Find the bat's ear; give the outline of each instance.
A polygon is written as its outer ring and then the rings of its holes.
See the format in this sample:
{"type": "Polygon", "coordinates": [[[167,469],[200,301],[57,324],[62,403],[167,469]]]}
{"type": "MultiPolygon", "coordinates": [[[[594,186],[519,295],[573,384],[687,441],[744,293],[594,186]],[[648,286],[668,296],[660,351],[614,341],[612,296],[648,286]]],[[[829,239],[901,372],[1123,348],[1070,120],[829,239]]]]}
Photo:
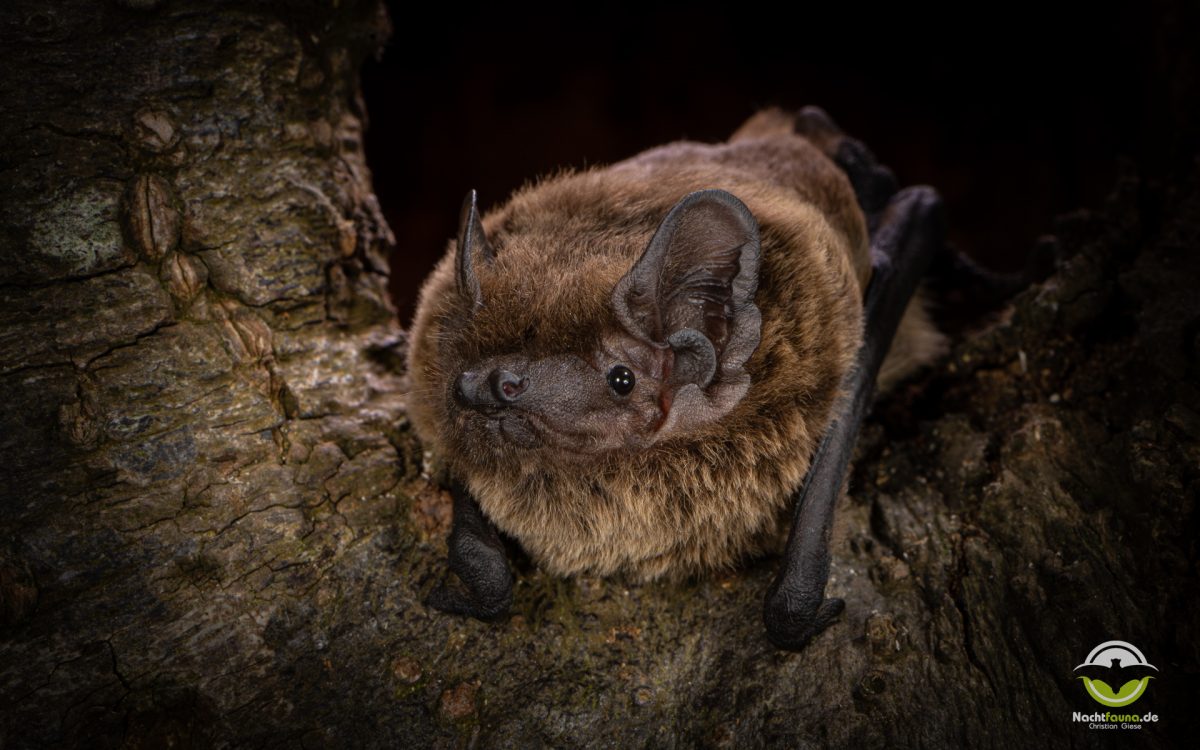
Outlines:
{"type": "Polygon", "coordinates": [[[457,241],[457,282],[460,293],[470,299],[474,308],[480,307],[483,303],[480,285],[474,269],[476,256],[488,263],[494,258],[494,253],[485,236],[480,219],[477,203],[477,195],[475,190],[471,190],[464,199],[460,214],[460,226],[457,241]]]}
{"type": "Polygon", "coordinates": [[[719,375],[726,383],[741,376],[743,366],[760,342],[761,316],[753,301],[758,282],[760,243],[757,222],[746,206],[732,194],[721,190],[706,190],[688,194],[666,215],[640,259],[618,283],[613,292],[613,308],[623,327],[633,336],[657,347],[669,346],[674,352],[671,383],[680,387],[691,383],[703,390],[719,375]]]}

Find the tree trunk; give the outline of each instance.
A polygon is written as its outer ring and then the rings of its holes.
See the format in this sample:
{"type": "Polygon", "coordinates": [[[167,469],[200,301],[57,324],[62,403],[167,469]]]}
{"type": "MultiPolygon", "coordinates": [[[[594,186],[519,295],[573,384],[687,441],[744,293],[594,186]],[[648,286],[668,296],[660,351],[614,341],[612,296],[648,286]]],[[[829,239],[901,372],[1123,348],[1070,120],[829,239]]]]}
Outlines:
{"type": "Polygon", "coordinates": [[[1154,747],[1196,732],[1196,491],[1200,477],[1200,312],[1193,286],[1200,275],[1200,193],[1195,182],[1165,193],[1126,179],[1102,212],[1070,216],[1057,228],[1063,261],[1056,277],[1020,296],[1006,320],[961,344],[939,369],[878,404],[838,517],[830,594],[847,599],[845,616],[801,654],[774,652],[762,634],[761,603],[777,561],[758,561],[735,574],[678,587],[589,579],[558,581],[524,564],[518,575],[513,618],[495,625],[446,617],[419,604],[443,571],[449,500],[422,475],[423,453],[405,426],[401,377],[404,342],[386,297],[388,231],[376,207],[363,155],[357,66],[385,37],[388,23],[375,2],[224,4],[146,0],[44,3],[18,0],[0,16],[0,176],[0,368],[3,495],[0,499],[0,747],[286,746],[290,747],[561,746],[663,747],[1108,745],[1135,730],[1091,730],[1070,715],[1109,710],[1089,699],[1072,672],[1102,640],[1131,640],[1161,671],[1130,712],[1160,716],[1136,735],[1154,747]]]}

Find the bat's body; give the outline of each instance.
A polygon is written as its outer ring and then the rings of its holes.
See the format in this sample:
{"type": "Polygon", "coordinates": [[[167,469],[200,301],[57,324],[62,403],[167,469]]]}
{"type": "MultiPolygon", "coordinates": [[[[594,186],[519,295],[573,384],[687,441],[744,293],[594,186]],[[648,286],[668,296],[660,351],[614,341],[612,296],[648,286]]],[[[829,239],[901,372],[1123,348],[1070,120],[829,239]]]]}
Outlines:
{"type": "Polygon", "coordinates": [[[795,118],[769,110],[753,118],[726,144],[672,143],[606,168],[559,175],[523,190],[480,221],[469,199],[459,239],[426,283],[412,333],[410,414],[421,438],[440,454],[458,482],[450,564],[468,586],[469,596],[441,588],[432,603],[442,609],[487,617],[507,608],[511,580],[489,521],[518,541],[540,565],[557,575],[626,573],[639,580],[684,576],[732,566],[747,556],[777,547],[814,456],[834,452],[820,503],[806,502],[809,528],[792,530],[789,563],[768,602],[768,630],[779,645],[801,646],[816,619],[837,614],[834,606],[817,613],[827,573],[827,528],[861,413],[896,330],[880,379],[892,381],[938,354],[943,341],[917,304],[907,306],[921,269],[894,283],[894,257],[915,236],[925,247],[934,243],[936,200],[929,191],[894,196],[887,173],[818,114],[795,118]],[[873,261],[867,225],[892,232],[890,249],[873,261]],[[874,300],[863,299],[875,269],[874,300]],[[842,433],[830,428],[840,414],[842,433]]]}

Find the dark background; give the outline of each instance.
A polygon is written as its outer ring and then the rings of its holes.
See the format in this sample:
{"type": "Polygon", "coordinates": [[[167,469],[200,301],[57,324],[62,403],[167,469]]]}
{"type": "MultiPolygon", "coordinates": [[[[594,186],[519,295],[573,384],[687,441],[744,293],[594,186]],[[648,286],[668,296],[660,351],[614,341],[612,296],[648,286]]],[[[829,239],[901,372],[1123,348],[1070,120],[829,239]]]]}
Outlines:
{"type": "Polygon", "coordinates": [[[396,2],[390,6],[395,32],[380,60],[367,63],[363,82],[370,123],[366,145],[377,192],[397,239],[391,286],[404,323],[411,317],[419,285],[456,230],[458,208],[467,189],[477,188],[485,211],[526,181],[560,168],[610,163],[671,139],[722,140],[760,106],[818,104],[894,168],[903,184],[931,183],[946,196],[952,242],[989,266],[1004,270],[1019,269],[1037,237],[1051,230],[1054,215],[1101,203],[1121,169],[1134,165],[1146,177],[1171,177],[1188,169],[1196,150],[1196,3],[1123,3],[1105,11],[1056,5],[961,4],[958,10],[922,16],[898,5],[889,10],[792,6],[786,13],[737,4],[623,12],[610,9],[564,15],[497,8],[470,11],[452,4],[422,9],[420,22],[396,2]]]}

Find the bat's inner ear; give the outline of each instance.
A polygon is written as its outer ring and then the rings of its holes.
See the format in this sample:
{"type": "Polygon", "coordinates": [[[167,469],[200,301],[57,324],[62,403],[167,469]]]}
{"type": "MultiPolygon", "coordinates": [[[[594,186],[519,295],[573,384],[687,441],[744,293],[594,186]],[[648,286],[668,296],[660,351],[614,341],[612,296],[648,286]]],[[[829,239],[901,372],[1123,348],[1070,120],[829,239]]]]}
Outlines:
{"type": "Polygon", "coordinates": [[[488,263],[494,258],[494,252],[489,243],[483,230],[478,209],[476,190],[471,190],[465,198],[461,209],[459,234],[457,240],[456,275],[459,292],[472,302],[472,311],[483,305],[481,287],[475,272],[476,257],[488,263]]]}
{"type": "Polygon", "coordinates": [[[760,339],[761,317],[753,301],[758,281],[760,246],[757,222],[746,206],[732,194],[721,190],[704,190],[687,195],[668,212],[640,259],[613,289],[613,308],[624,329],[636,338],[658,348],[670,347],[675,355],[670,382],[678,387],[690,383],[705,389],[714,379],[725,380],[738,376],[760,339]]]}

